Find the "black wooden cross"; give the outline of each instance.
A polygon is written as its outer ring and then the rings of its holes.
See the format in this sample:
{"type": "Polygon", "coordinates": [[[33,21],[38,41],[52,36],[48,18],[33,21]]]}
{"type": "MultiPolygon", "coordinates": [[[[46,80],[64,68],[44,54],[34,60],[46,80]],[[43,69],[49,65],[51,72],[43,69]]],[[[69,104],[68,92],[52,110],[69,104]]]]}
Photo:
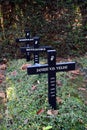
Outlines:
{"type": "Polygon", "coordinates": [[[39,41],[38,37],[34,37],[34,47],[23,47],[19,48],[21,49],[21,52],[26,53],[24,52],[34,53],[34,64],[39,64],[39,52],[43,52],[44,50],[44,52],[48,50],[51,50],[53,48],[50,46],[40,46],[39,48],[39,41]]]}
{"type": "MultiPolygon", "coordinates": [[[[26,43],[26,47],[29,47],[31,42],[35,41],[34,40],[33,38],[30,38],[30,32],[28,28],[26,31],[25,29],[25,38],[18,38],[17,37],[16,42],[22,43],[22,42],[26,43]]],[[[30,61],[30,53],[28,52],[26,52],[26,57],[27,61],[30,61]]]]}
{"type": "Polygon", "coordinates": [[[42,64],[37,64],[30,67],[30,65],[27,69],[27,71],[28,75],[37,74],[44,73],[48,73],[48,101],[50,105],[52,108],[52,109],[56,109],[56,72],[60,72],[67,71],[75,70],[75,62],[68,62],[60,63],[56,63],[56,51],[54,50],[49,50],[47,51],[48,55],[48,64],[40,65],[42,64]]]}

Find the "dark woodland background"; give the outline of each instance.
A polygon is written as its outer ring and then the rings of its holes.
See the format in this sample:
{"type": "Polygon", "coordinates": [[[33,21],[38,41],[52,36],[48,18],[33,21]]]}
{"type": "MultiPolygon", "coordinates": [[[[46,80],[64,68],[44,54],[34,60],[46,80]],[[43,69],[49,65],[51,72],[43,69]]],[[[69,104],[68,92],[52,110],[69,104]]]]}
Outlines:
{"type": "Polygon", "coordinates": [[[87,51],[87,0],[0,0],[0,54],[0,58],[5,57],[12,57],[16,58],[21,56],[19,48],[20,45],[14,41],[16,38],[23,37],[25,36],[24,32],[25,28],[29,28],[31,33],[31,37],[36,35],[41,37],[40,38],[40,44],[43,45],[52,45],[57,51],[57,55],[62,57],[67,56],[79,56],[85,54],[87,51]]]}

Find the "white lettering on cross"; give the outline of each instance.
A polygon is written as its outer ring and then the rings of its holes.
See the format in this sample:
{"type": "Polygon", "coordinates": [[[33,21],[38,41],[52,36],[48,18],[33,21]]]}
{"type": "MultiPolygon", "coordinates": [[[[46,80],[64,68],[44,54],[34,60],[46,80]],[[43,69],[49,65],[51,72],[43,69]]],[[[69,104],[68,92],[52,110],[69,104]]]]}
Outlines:
{"type": "Polygon", "coordinates": [[[49,70],[54,71],[55,71],[55,67],[50,67],[49,70]]]}
{"type": "Polygon", "coordinates": [[[40,68],[35,71],[37,72],[41,72],[48,71],[48,68],[40,68]]]}
{"type": "Polygon", "coordinates": [[[64,66],[59,66],[55,68],[58,70],[67,70],[68,68],[68,66],[66,65],[64,66]]]}

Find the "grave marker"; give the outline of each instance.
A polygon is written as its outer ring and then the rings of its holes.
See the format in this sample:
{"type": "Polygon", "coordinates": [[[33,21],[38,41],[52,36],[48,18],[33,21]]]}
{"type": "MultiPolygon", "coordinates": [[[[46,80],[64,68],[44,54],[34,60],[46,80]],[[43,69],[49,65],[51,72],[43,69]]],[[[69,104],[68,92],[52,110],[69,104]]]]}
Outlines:
{"type": "Polygon", "coordinates": [[[39,64],[34,65],[30,67],[30,65],[27,69],[27,71],[28,75],[37,74],[43,73],[47,73],[48,75],[48,101],[50,105],[52,108],[52,109],[56,109],[56,72],[60,72],[67,71],[75,70],[75,62],[68,62],[60,63],[56,63],[56,51],[54,50],[49,50],[47,51],[48,55],[48,64],[41,65],[39,64]]]}
{"type": "Polygon", "coordinates": [[[34,64],[38,64],[39,62],[39,52],[44,52],[42,51],[46,52],[47,50],[51,50],[53,48],[50,46],[43,46],[39,47],[39,41],[38,37],[34,37],[34,47],[23,47],[19,48],[22,50],[20,51],[24,53],[27,52],[34,53],[34,64]]]}
{"type": "MultiPolygon", "coordinates": [[[[30,30],[25,29],[25,36],[26,38],[30,38],[30,30]]],[[[26,52],[26,60],[29,61],[30,61],[30,53],[28,52],[26,52]]],[[[29,47],[30,46],[28,42],[26,42],[26,47],[29,47]]]]}
{"type": "MultiPolygon", "coordinates": [[[[34,40],[33,38],[30,38],[30,31],[29,30],[25,30],[25,38],[18,38],[17,37],[16,42],[23,43],[23,42],[26,43],[26,47],[29,47],[31,42],[35,41],[34,40]]],[[[28,52],[26,52],[26,57],[27,61],[30,61],[30,53],[28,52]]]]}

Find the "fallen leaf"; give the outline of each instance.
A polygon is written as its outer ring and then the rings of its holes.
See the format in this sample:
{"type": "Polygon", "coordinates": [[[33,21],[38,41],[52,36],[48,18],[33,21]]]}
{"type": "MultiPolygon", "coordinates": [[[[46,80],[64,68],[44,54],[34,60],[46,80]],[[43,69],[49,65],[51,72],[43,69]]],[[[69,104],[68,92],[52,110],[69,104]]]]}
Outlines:
{"type": "Polygon", "coordinates": [[[79,89],[78,87],[78,90],[85,91],[87,89],[85,88],[80,87],[79,89]]]}
{"type": "Polygon", "coordinates": [[[59,80],[57,80],[56,83],[58,86],[62,86],[62,82],[59,80]]]}
{"type": "Polygon", "coordinates": [[[68,61],[71,62],[73,60],[69,57],[68,56],[68,61]]]}
{"type": "Polygon", "coordinates": [[[31,89],[32,91],[33,89],[33,91],[37,89],[37,86],[33,85],[31,89]]]}
{"type": "Polygon", "coordinates": [[[62,104],[63,100],[59,97],[56,98],[56,99],[59,104],[62,104]]]}
{"type": "Polygon", "coordinates": [[[53,110],[51,109],[47,111],[47,114],[51,116],[56,116],[58,114],[58,110],[53,110]]]}
{"type": "Polygon", "coordinates": [[[39,115],[43,113],[44,111],[44,109],[40,109],[37,113],[37,115],[39,115]]]}
{"type": "Polygon", "coordinates": [[[0,80],[4,79],[6,77],[2,74],[0,74],[0,80]]]}
{"type": "Polygon", "coordinates": [[[8,67],[4,64],[2,64],[1,66],[0,64],[0,69],[3,70],[4,70],[8,67]]]}
{"type": "Polygon", "coordinates": [[[11,71],[11,76],[17,76],[18,72],[16,70],[12,72],[11,71]]]}
{"type": "Polygon", "coordinates": [[[70,72],[75,75],[79,75],[80,74],[80,70],[75,70],[70,72]]]}
{"type": "Polygon", "coordinates": [[[23,64],[21,68],[22,70],[26,70],[28,66],[31,66],[31,64],[23,64]]]}

